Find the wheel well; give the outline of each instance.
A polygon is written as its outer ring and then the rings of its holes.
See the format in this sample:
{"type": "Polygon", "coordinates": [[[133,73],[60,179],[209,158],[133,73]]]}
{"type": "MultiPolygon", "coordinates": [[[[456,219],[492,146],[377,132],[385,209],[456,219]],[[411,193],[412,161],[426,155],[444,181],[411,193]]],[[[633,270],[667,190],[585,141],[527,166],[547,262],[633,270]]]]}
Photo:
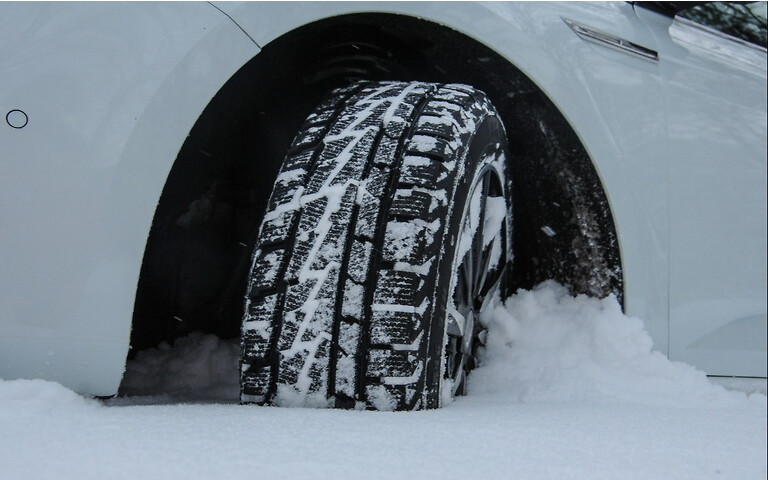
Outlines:
{"type": "Polygon", "coordinates": [[[314,22],[274,40],[232,77],[213,98],[191,130],[171,170],[158,205],[145,252],[135,306],[131,344],[134,352],[197,330],[228,338],[238,336],[247,272],[257,229],[285,152],[304,118],[329,90],[357,79],[396,80],[465,83],[485,91],[502,116],[510,144],[515,226],[514,235],[515,261],[508,289],[529,288],[550,277],[571,286],[573,292],[604,296],[614,292],[621,302],[623,286],[618,241],[605,192],[587,152],[562,114],[535,84],[507,60],[479,42],[449,28],[415,18],[386,14],[354,14],[314,22]]]}

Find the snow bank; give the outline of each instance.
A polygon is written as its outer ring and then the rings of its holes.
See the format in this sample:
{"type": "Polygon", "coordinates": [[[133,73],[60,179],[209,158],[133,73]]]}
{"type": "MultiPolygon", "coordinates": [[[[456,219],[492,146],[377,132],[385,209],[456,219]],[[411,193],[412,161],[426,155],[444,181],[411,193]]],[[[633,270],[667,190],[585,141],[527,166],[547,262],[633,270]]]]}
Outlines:
{"type": "Polygon", "coordinates": [[[35,416],[61,413],[98,408],[100,406],[96,400],[87,399],[54,382],[39,380],[23,380],[5,381],[0,378],[0,420],[14,419],[20,416],[35,415],[35,416]]]}
{"type": "MultiPolygon", "coordinates": [[[[670,361],[661,353],[652,351],[652,341],[639,318],[624,316],[615,298],[597,299],[584,296],[572,297],[566,288],[554,282],[545,282],[532,291],[521,291],[484,316],[483,320],[489,327],[487,347],[481,353],[482,366],[469,376],[470,395],[497,394],[516,402],[589,400],[593,402],[623,401],[670,405],[732,406],[747,399],[743,393],[732,392],[710,382],[704,373],[686,364],[670,361]]],[[[238,373],[239,343],[237,339],[223,341],[212,335],[195,333],[175,341],[173,346],[163,343],[158,348],[142,351],[128,364],[120,395],[135,397],[117,403],[162,403],[185,401],[214,400],[236,402],[239,396],[238,373]],[[136,396],[151,396],[142,400],[136,396]]],[[[765,402],[766,396],[751,395],[751,402],[765,402]]]]}
{"type": "MultiPolygon", "coordinates": [[[[564,287],[553,282],[545,282],[532,291],[522,291],[482,318],[489,327],[487,348],[482,353],[482,366],[470,376],[469,386],[472,393],[502,393],[520,401],[569,401],[574,400],[643,402],[649,404],[728,406],[745,401],[746,396],[710,383],[704,373],[686,364],[670,361],[661,353],[652,351],[652,340],[645,330],[641,319],[625,316],[614,296],[601,300],[584,296],[572,297],[564,287]]],[[[752,401],[765,403],[765,395],[753,395],[752,401]]]]}

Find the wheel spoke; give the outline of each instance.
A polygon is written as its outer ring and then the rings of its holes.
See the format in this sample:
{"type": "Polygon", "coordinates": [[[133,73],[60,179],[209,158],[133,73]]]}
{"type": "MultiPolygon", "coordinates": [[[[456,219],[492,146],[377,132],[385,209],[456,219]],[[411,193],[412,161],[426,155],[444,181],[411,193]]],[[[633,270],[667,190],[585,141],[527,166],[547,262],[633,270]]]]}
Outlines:
{"type": "Polygon", "coordinates": [[[486,308],[503,275],[507,260],[506,250],[507,232],[504,223],[506,208],[503,186],[494,169],[489,167],[478,176],[470,195],[467,213],[460,231],[454,283],[453,302],[448,308],[447,316],[446,377],[453,379],[453,393],[457,396],[466,392],[466,375],[477,366],[476,351],[479,345],[484,345],[486,333],[479,323],[479,312],[486,308]]]}
{"type": "Polygon", "coordinates": [[[465,316],[457,309],[449,305],[448,308],[448,318],[447,333],[449,337],[462,337],[464,333],[466,321],[465,316]]]}
{"type": "Polygon", "coordinates": [[[467,376],[465,368],[461,368],[461,370],[458,375],[455,385],[454,396],[462,395],[466,395],[466,376],[467,376]]]}
{"type": "Polygon", "coordinates": [[[491,252],[493,244],[482,252],[479,265],[479,275],[474,290],[474,299],[480,299],[482,295],[483,291],[490,268],[491,252]]]}
{"type": "Polygon", "coordinates": [[[496,289],[501,280],[506,269],[506,265],[502,265],[501,268],[494,271],[494,275],[492,276],[490,281],[487,281],[487,286],[484,290],[479,297],[478,311],[484,311],[494,296],[492,294],[496,289]]]}
{"type": "Polygon", "coordinates": [[[475,300],[482,302],[488,294],[494,287],[500,278],[503,267],[506,260],[503,251],[499,254],[499,260],[496,265],[490,265],[493,258],[494,248],[499,248],[504,249],[503,245],[498,244],[503,243],[501,238],[496,237],[486,249],[484,249],[481,267],[481,273],[479,281],[475,287],[474,296],[475,300]]]}
{"type": "Polygon", "coordinates": [[[482,178],[480,186],[481,191],[480,200],[479,222],[473,237],[471,250],[473,253],[475,270],[473,271],[474,283],[474,290],[476,291],[483,275],[483,257],[486,213],[488,192],[491,178],[489,169],[482,178]]]}
{"type": "Polygon", "coordinates": [[[471,306],[474,292],[474,268],[472,256],[470,251],[465,257],[461,267],[462,269],[462,276],[464,291],[464,305],[471,306]]]}

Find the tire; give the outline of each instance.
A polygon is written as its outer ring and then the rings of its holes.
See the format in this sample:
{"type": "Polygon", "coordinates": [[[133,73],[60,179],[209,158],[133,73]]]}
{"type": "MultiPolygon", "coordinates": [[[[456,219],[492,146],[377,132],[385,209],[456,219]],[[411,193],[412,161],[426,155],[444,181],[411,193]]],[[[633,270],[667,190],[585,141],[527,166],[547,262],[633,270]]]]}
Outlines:
{"type": "Polygon", "coordinates": [[[468,86],[394,82],[361,82],[334,92],[309,116],[293,142],[276,181],[253,254],[242,331],[241,399],[243,403],[390,410],[434,409],[466,389],[466,374],[475,366],[476,348],[483,333],[477,315],[496,294],[510,260],[510,195],[506,169],[507,147],[502,122],[484,94],[468,86]]]}

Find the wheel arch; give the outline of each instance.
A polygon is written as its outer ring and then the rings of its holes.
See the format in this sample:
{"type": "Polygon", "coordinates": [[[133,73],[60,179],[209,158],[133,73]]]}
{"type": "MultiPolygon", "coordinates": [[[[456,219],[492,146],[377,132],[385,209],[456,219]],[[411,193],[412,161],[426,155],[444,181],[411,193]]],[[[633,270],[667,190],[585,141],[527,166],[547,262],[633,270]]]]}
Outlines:
{"type": "MultiPolygon", "coordinates": [[[[169,175],[157,208],[145,254],[135,308],[132,344],[136,350],[173,338],[192,328],[229,336],[238,334],[241,297],[237,281],[244,285],[245,277],[228,284],[216,283],[229,306],[218,310],[218,320],[189,321],[174,312],[181,299],[204,287],[215,275],[204,274],[201,285],[183,287],[177,276],[169,292],[148,299],[163,280],[156,275],[161,271],[211,271],[191,254],[174,259],[169,267],[164,251],[172,244],[183,249],[198,248],[198,239],[191,238],[188,231],[170,226],[190,211],[190,205],[207,197],[212,185],[248,177],[257,188],[231,189],[230,196],[249,197],[242,206],[252,212],[234,229],[242,232],[225,240],[229,246],[244,244],[249,252],[256,236],[243,233],[242,225],[259,221],[284,154],[303,119],[326,92],[352,79],[411,80],[466,83],[486,92],[503,118],[513,156],[514,200],[516,258],[509,289],[530,288],[549,277],[572,286],[574,292],[604,296],[611,293],[623,299],[623,278],[620,248],[608,197],[587,149],[565,116],[535,79],[523,73],[513,60],[456,29],[412,16],[387,13],[349,13],[308,22],[272,39],[221,88],[189,132],[169,175]],[[213,157],[225,160],[223,169],[207,170],[199,166],[213,157]],[[160,298],[176,298],[174,305],[160,298]],[[162,312],[162,318],[148,312],[162,312]]],[[[244,255],[237,254],[226,263],[242,269],[244,255]]]]}

